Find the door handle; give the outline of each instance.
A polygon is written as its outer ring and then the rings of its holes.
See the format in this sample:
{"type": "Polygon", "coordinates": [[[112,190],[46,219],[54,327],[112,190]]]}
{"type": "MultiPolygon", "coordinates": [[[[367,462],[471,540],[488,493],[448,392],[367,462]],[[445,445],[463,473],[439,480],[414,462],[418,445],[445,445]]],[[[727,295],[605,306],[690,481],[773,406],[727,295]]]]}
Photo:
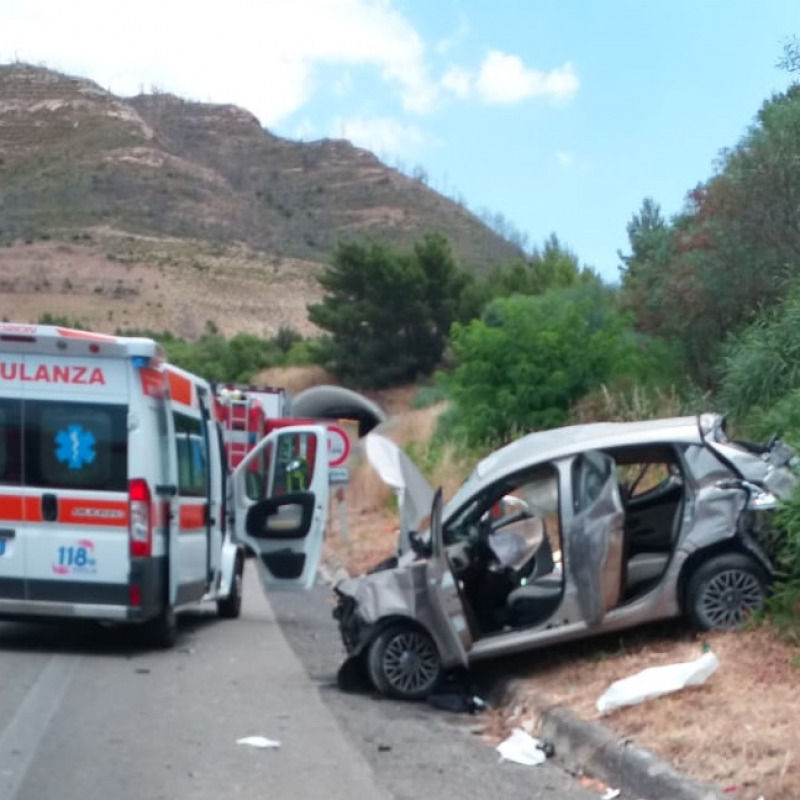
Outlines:
{"type": "Polygon", "coordinates": [[[58,500],[56,495],[52,493],[46,493],[42,495],[41,502],[42,516],[45,521],[55,521],[58,517],[58,500]]]}

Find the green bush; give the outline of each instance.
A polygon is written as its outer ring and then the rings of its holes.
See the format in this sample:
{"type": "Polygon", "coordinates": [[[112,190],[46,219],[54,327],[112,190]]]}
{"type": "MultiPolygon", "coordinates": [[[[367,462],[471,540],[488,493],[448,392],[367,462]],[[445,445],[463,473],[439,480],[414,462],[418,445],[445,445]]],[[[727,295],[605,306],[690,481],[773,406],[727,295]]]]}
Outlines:
{"type": "Polygon", "coordinates": [[[447,380],[452,407],[441,422],[443,432],[468,446],[497,446],[527,431],[558,426],[567,422],[571,407],[588,392],[618,374],[635,368],[637,342],[625,318],[616,311],[613,295],[596,284],[563,290],[554,290],[538,296],[517,296],[496,300],[487,306],[482,318],[464,326],[454,324],[450,343],[458,364],[447,380]]]}
{"type": "Polygon", "coordinates": [[[420,386],[414,396],[412,403],[412,409],[423,409],[440,403],[448,399],[448,392],[447,387],[441,379],[431,384],[420,386]]]}
{"type": "Polygon", "coordinates": [[[766,612],[784,638],[794,644],[800,645],[800,489],[791,498],[779,507],[775,520],[775,529],[782,532],[776,552],[772,554],[778,575],[771,595],[767,602],[766,612]]]}
{"type": "Polygon", "coordinates": [[[738,335],[730,338],[726,346],[721,367],[722,377],[720,395],[726,409],[738,420],[745,420],[754,412],[760,413],[774,406],[794,390],[800,388],[800,289],[796,288],[779,307],[760,317],[738,335]]]}

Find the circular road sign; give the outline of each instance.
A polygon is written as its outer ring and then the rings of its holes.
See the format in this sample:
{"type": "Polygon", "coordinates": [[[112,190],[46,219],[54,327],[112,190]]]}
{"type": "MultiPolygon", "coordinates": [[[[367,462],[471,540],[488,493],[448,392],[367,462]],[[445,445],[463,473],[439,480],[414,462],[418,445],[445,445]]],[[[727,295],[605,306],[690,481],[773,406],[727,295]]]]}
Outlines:
{"type": "Polygon", "coordinates": [[[327,425],[327,432],[329,467],[336,467],[344,463],[348,458],[350,451],[350,443],[349,438],[345,430],[338,425],[327,425]]]}

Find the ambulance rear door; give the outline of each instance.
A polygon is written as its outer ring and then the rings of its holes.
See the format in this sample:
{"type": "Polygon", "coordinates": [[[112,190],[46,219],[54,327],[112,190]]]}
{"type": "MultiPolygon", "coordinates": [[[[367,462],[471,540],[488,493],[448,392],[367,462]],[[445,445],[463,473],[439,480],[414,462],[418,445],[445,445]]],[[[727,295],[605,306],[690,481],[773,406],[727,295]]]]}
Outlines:
{"type": "Polygon", "coordinates": [[[306,590],[313,585],[320,560],[327,518],[329,483],[329,472],[326,429],[316,424],[278,428],[255,446],[231,475],[230,496],[231,523],[235,538],[255,554],[263,588],[295,589],[306,590]]]}
{"type": "Polygon", "coordinates": [[[13,559],[17,546],[25,561],[25,600],[43,604],[54,603],[83,607],[87,615],[104,616],[103,607],[129,605],[128,462],[129,392],[132,368],[129,359],[29,354],[8,356],[6,370],[15,369],[21,402],[16,409],[6,400],[3,409],[11,418],[11,431],[21,420],[22,445],[7,442],[6,467],[19,481],[18,496],[12,496],[7,485],[4,503],[10,513],[2,527],[16,530],[11,538],[13,559]]]}

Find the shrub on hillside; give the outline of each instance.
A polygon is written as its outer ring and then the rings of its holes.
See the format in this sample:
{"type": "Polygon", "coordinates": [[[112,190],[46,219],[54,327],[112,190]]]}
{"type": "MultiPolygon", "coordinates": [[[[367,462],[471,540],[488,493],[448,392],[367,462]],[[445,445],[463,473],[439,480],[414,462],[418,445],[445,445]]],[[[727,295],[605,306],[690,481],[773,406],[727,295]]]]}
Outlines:
{"type": "Polygon", "coordinates": [[[539,296],[515,296],[494,301],[485,310],[482,318],[464,326],[454,325],[450,344],[458,364],[447,380],[452,407],[442,420],[443,431],[470,447],[501,444],[527,431],[558,426],[567,423],[572,406],[589,392],[618,375],[642,372],[642,364],[639,343],[625,317],[616,311],[613,294],[597,284],[568,289],[551,291],[539,296]]]}
{"type": "Polygon", "coordinates": [[[781,534],[777,550],[772,556],[779,574],[766,607],[767,614],[773,621],[784,638],[796,645],[800,645],[800,491],[796,491],[793,497],[779,508],[775,520],[775,527],[781,534]]]}

